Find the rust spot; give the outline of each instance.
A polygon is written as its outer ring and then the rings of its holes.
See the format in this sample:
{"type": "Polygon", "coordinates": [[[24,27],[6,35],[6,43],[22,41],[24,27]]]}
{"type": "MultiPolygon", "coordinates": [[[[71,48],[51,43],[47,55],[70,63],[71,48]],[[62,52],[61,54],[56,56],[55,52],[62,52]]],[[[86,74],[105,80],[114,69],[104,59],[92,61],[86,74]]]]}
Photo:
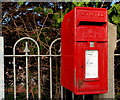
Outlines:
{"type": "Polygon", "coordinates": [[[74,70],[74,83],[76,87],[76,70],[74,70]]]}
{"type": "Polygon", "coordinates": [[[79,90],[84,83],[83,82],[83,80],[82,82],[79,78],[78,85],[79,90]]]}
{"type": "Polygon", "coordinates": [[[70,19],[67,20],[70,21],[70,19]]]}

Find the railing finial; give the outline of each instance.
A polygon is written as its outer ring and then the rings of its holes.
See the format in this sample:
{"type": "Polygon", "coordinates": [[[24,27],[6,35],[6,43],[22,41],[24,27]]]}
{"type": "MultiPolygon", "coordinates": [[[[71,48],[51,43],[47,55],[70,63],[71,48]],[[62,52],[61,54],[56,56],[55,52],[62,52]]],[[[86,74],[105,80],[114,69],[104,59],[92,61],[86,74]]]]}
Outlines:
{"type": "Polygon", "coordinates": [[[30,51],[28,47],[28,42],[26,42],[26,46],[23,52],[27,53],[26,54],[27,56],[29,51],[30,53],[30,51]]]}

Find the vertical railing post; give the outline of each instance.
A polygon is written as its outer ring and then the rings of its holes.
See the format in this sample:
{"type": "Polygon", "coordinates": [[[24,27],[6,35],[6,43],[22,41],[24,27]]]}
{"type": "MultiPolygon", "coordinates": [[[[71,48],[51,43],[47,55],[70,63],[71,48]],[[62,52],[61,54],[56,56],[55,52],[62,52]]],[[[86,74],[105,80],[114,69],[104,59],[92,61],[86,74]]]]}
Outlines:
{"type": "MultiPolygon", "coordinates": [[[[42,100],[41,93],[41,83],[40,80],[41,82],[40,75],[40,57],[38,56],[38,100],[42,100]]],[[[40,49],[38,44],[36,43],[38,50],[38,55],[41,55],[40,54],[40,49]]]]}
{"type": "Polygon", "coordinates": [[[74,100],[74,93],[72,91],[72,100],[74,100]]]}
{"type": "MultiPolygon", "coordinates": [[[[61,84],[61,100],[63,100],[63,86],[61,84]]],[[[61,83],[61,57],[60,59],[60,85],[61,83]]],[[[60,44],[60,50],[59,51],[61,56],[61,42],[60,44]]]]}
{"type": "Polygon", "coordinates": [[[29,51],[30,53],[30,50],[28,48],[28,42],[26,42],[26,46],[24,51],[26,56],[26,86],[27,96],[26,94],[27,100],[28,100],[29,96],[29,92],[28,83],[28,57],[27,56],[29,51]]]}
{"type": "Polygon", "coordinates": [[[15,46],[14,44],[13,51],[13,56],[14,54],[13,61],[13,65],[14,71],[13,69],[14,77],[14,100],[16,100],[16,72],[15,59],[15,46]]]}
{"type": "Polygon", "coordinates": [[[0,36],[0,100],[4,99],[4,38],[0,36]]]}
{"type": "Polygon", "coordinates": [[[14,99],[16,100],[16,69],[15,66],[16,68],[15,63],[15,57],[13,57],[13,61],[14,71],[14,99]]]}
{"type": "Polygon", "coordinates": [[[60,38],[58,38],[54,40],[51,44],[49,48],[50,56],[50,100],[52,100],[52,56],[51,58],[52,53],[51,50],[52,52],[51,48],[52,50],[52,45],[57,41],[62,39],[60,38]]]}

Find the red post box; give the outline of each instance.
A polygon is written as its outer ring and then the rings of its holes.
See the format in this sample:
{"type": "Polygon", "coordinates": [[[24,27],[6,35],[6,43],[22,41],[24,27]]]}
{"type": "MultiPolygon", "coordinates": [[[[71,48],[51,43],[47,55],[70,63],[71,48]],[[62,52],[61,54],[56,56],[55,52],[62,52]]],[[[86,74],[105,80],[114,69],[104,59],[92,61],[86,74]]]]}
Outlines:
{"type": "Polygon", "coordinates": [[[104,8],[81,7],[80,7],[75,7],[75,8],[65,15],[65,16],[62,23],[61,36],[61,85],[75,93],[76,95],[91,94],[97,94],[106,93],[108,89],[108,25],[107,19],[108,15],[107,10],[104,8]]]}

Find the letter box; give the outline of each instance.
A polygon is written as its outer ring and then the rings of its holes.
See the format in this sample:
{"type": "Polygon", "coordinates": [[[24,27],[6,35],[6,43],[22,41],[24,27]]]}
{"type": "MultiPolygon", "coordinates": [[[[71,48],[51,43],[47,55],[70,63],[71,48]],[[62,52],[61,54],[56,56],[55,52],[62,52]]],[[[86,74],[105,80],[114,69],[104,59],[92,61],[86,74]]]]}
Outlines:
{"type": "Polygon", "coordinates": [[[76,95],[91,94],[97,94],[106,93],[108,89],[108,28],[107,24],[108,16],[107,10],[104,8],[81,7],[80,7],[75,7],[74,9],[69,12],[65,15],[62,23],[61,36],[61,85],[75,93],[76,95]]]}

